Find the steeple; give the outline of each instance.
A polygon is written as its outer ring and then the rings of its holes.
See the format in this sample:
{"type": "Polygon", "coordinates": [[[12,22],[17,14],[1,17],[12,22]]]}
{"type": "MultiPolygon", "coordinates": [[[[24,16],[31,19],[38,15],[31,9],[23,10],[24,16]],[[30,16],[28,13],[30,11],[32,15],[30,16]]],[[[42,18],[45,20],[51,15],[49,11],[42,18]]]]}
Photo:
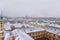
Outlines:
{"type": "Polygon", "coordinates": [[[2,11],[1,9],[0,20],[1,22],[3,20],[3,16],[2,11]]]}
{"type": "Polygon", "coordinates": [[[3,22],[2,10],[1,9],[0,21],[0,30],[2,30],[3,22]]]}
{"type": "Polygon", "coordinates": [[[3,16],[2,11],[1,9],[1,20],[3,20],[3,16]]]}
{"type": "Polygon", "coordinates": [[[2,13],[2,9],[1,11],[0,18],[0,40],[3,40],[3,36],[4,24],[2,13]]]}

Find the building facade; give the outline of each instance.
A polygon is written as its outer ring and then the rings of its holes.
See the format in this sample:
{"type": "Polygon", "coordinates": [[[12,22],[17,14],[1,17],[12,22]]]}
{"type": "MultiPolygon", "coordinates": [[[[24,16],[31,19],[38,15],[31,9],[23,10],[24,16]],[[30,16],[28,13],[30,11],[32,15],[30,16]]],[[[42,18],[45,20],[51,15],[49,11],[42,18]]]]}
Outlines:
{"type": "Polygon", "coordinates": [[[0,40],[3,40],[3,36],[4,32],[3,34],[4,26],[4,22],[2,21],[0,21],[0,40]]]}
{"type": "Polygon", "coordinates": [[[42,31],[38,31],[40,32],[36,32],[26,33],[36,40],[39,40],[37,39],[41,40],[40,39],[43,40],[43,39],[46,40],[60,40],[60,36],[56,34],[50,33],[52,32],[42,31]],[[44,38],[45,38],[46,39],[44,39],[44,38]],[[41,39],[41,38],[42,38],[42,39],[41,39]]]}

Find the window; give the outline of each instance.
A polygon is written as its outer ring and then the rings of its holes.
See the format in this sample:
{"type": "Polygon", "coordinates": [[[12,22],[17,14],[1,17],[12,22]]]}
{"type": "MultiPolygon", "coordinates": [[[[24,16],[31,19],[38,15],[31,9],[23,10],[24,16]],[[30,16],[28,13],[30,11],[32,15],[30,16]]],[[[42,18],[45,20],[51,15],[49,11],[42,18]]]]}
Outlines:
{"type": "Polygon", "coordinates": [[[54,35],[55,37],[55,34],[54,35]]]}
{"type": "Polygon", "coordinates": [[[41,34],[41,32],[38,33],[41,34]]]}
{"type": "Polygon", "coordinates": [[[1,26],[0,30],[2,30],[2,20],[1,22],[1,26]]]}
{"type": "Polygon", "coordinates": [[[34,33],[33,34],[34,36],[34,33]]]}
{"type": "Polygon", "coordinates": [[[60,39],[60,36],[59,37],[60,39]]]}

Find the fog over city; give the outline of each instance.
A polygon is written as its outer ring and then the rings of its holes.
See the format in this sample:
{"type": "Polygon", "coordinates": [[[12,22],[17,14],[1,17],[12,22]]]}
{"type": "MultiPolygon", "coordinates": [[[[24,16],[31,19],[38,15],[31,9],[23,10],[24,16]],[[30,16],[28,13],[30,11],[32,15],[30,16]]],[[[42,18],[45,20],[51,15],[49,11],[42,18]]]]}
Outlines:
{"type": "Polygon", "coordinates": [[[60,17],[60,0],[0,0],[0,13],[1,15],[1,11],[2,9],[2,14],[5,16],[20,17],[28,16],[33,17],[60,17]]]}

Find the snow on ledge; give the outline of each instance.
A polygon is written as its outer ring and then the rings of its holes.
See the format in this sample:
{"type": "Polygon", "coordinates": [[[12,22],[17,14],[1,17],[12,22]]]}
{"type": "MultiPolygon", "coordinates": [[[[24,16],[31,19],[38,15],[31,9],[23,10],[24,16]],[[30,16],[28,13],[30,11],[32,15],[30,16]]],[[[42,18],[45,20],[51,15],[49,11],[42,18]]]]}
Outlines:
{"type": "Polygon", "coordinates": [[[0,31],[0,33],[3,33],[3,31],[0,31]]]}

